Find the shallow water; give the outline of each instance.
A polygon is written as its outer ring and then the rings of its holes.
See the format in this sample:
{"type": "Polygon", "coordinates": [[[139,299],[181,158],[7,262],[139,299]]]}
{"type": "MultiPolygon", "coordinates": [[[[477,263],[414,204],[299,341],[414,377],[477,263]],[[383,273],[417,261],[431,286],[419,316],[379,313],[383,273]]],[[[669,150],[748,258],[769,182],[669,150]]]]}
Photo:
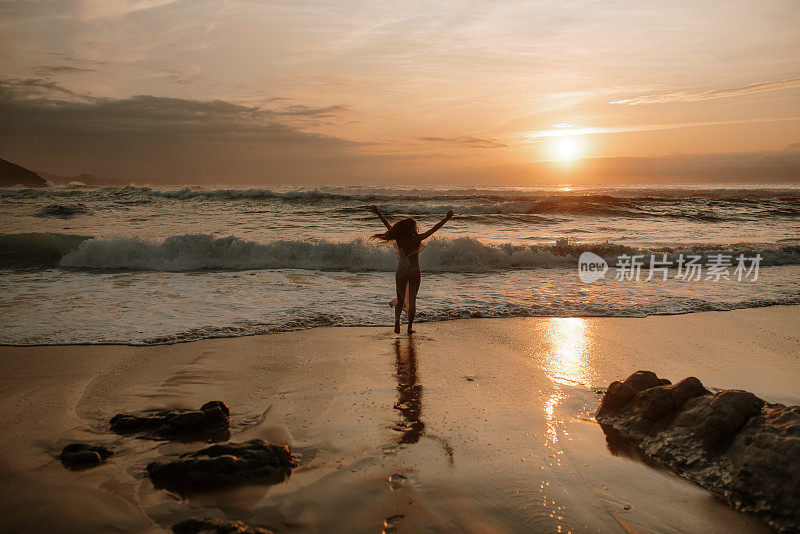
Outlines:
{"type": "Polygon", "coordinates": [[[14,344],[94,343],[160,343],[212,337],[245,335],[325,325],[387,325],[393,320],[388,304],[393,296],[394,252],[365,239],[382,227],[366,207],[376,203],[389,217],[414,216],[425,230],[450,208],[458,214],[428,243],[419,260],[425,273],[418,303],[420,321],[470,317],[541,316],[636,316],[800,303],[800,185],[678,186],[407,188],[332,187],[313,189],[184,188],[162,189],[144,187],[0,189],[0,222],[6,233],[0,236],[0,342],[14,344]],[[614,263],[621,254],[642,254],[646,263],[652,253],[667,253],[674,265],[680,254],[729,255],[735,268],[737,256],[761,257],[758,279],[678,281],[672,268],[668,280],[615,281],[614,263]],[[578,255],[589,249],[612,265],[606,279],[585,285],[577,276],[578,255]]]}

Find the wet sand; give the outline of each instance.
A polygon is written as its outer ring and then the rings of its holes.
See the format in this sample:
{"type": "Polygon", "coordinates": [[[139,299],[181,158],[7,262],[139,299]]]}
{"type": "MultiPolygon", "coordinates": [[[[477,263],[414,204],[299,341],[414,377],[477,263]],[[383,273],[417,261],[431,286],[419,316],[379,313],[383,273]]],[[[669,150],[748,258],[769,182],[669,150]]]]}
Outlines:
{"type": "Polygon", "coordinates": [[[640,318],[539,318],[463,320],[419,325],[413,337],[394,335],[389,328],[323,328],[289,333],[154,347],[100,346],[0,347],[0,499],[4,532],[167,532],[173,523],[188,518],[231,518],[283,532],[709,532],[728,533],[769,531],[753,518],[733,511],[702,488],[612,450],[592,416],[605,386],[642,368],[675,381],[694,374],[708,387],[747,389],[772,402],[800,405],[800,306],[640,318]],[[224,400],[230,407],[235,441],[257,438],[290,445],[302,462],[287,481],[274,486],[255,484],[183,498],[153,487],[143,473],[147,463],[166,454],[199,449],[204,444],[149,441],[110,434],[106,423],[115,413],[162,407],[197,408],[208,400],[224,400]],[[105,465],[78,473],[65,470],[55,456],[70,441],[88,441],[112,446],[117,452],[105,465]]]}

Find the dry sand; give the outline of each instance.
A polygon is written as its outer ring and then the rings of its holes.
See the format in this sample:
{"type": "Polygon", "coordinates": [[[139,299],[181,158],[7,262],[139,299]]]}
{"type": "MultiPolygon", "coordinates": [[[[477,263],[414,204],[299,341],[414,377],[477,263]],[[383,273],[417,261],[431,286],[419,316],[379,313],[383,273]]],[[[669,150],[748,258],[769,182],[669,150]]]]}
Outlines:
{"type": "Polygon", "coordinates": [[[0,497],[3,532],[164,532],[179,519],[211,517],[238,519],[281,532],[470,532],[766,532],[754,518],[732,511],[707,492],[671,474],[610,452],[603,432],[592,419],[603,387],[642,368],[675,381],[694,374],[708,387],[747,389],[774,403],[800,404],[800,306],[639,318],[534,318],[465,320],[419,325],[413,337],[394,335],[388,328],[322,328],[290,333],[154,347],[102,346],[0,347],[0,497]],[[198,449],[204,445],[149,441],[109,434],[106,421],[116,413],[159,407],[196,407],[216,398],[230,405],[235,441],[257,438],[289,444],[302,462],[287,481],[276,486],[254,485],[183,498],[153,488],[143,473],[146,463],[167,454],[198,449]],[[56,458],[60,448],[74,440],[112,445],[117,454],[103,466],[80,472],[66,471],[56,458]]]}

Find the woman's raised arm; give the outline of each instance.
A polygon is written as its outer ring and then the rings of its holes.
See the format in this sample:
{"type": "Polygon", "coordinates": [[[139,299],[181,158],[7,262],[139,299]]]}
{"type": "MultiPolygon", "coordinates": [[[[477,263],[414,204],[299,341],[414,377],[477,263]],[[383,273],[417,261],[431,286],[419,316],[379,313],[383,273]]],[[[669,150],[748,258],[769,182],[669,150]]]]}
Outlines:
{"type": "Polygon", "coordinates": [[[424,233],[419,236],[420,240],[423,240],[429,237],[444,225],[449,219],[453,217],[454,213],[451,209],[442,220],[431,228],[431,229],[424,233]]]}
{"type": "Polygon", "coordinates": [[[370,205],[370,210],[377,215],[386,227],[387,229],[391,229],[391,225],[375,205],[370,205]]]}

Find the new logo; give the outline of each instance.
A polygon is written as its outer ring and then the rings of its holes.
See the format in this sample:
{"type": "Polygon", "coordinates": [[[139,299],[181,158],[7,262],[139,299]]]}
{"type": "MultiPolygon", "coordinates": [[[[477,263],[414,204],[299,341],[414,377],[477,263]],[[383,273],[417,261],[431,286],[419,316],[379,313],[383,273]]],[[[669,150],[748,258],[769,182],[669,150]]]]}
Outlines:
{"type": "Polygon", "coordinates": [[[586,251],[580,255],[578,265],[578,273],[582,282],[587,283],[591,283],[604,277],[609,268],[607,262],[601,257],[591,252],[586,251]]]}

